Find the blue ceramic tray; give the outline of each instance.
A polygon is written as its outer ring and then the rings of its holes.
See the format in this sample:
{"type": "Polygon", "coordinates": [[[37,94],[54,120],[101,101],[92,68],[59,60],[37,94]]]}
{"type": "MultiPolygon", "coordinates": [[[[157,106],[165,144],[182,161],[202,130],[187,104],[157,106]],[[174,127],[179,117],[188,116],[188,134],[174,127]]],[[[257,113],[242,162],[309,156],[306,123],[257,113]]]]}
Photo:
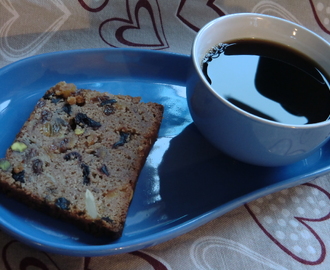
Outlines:
{"type": "Polygon", "coordinates": [[[101,238],[95,238],[66,223],[53,219],[32,210],[0,194],[0,225],[2,229],[17,239],[39,249],[46,251],[78,256],[99,256],[133,251],[163,242],[185,233],[247,202],[276,191],[306,182],[313,176],[318,176],[330,170],[330,143],[326,144],[320,151],[306,159],[286,167],[271,168],[248,165],[234,160],[224,155],[214,148],[202,137],[193,124],[186,104],[185,87],[186,74],[190,61],[188,56],[152,51],[121,49],[94,49],[52,53],[37,56],[20,61],[0,69],[0,157],[4,157],[6,148],[10,146],[16,134],[32,110],[36,102],[48,88],[60,81],[72,82],[81,88],[87,88],[119,94],[129,94],[133,96],[141,96],[143,101],[154,101],[165,105],[165,113],[158,140],[154,146],[141,173],[130,209],[122,238],[114,242],[101,238]]]}

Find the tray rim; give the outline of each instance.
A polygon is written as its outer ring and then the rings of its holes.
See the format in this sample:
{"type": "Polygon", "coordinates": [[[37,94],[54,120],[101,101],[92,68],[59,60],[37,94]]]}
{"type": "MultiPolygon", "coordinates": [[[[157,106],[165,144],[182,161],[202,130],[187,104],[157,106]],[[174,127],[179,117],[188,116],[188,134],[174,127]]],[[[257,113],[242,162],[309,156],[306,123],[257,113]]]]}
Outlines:
{"type": "MultiPolygon", "coordinates": [[[[263,196],[310,181],[317,176],[322,176],[330,170],[330,163],[329,165],[312,172],[296,176],[268,186],[262,189],[252,192],[204,213],[198,216],[180,224],[164,230],[137,239],[129,240],[125,244],[120,242],[118,243],[103,245],[96,245],[76,246],[64,245],[57,244],[55,247],[51,242],[44,240],[40,240],[14,228],[8,224],[0,218],[0,223],[1,229],[11,235],[15,238],[31,246],[45,251],[74,256],[100,256],[117,254],[129,252],[149,247],[169,240],[186,233],[240,206],[263,196]]],[[[170,55],[183,61],[189,61],[191,56],[169,52],[158,51],[139,49],[102,48],[100,49],[86,49],[59,51],[35,55],[15,62],[0,68],[0,77],[4,73],[16,68],[18,66],[29,61],[34,61],[40,59],[45,59],[62,55],[66,55],[92,53],[98,52],[99,53],[113,52],[116,50],[119,52],[126,52],[156,56],[157,55],[167,56],[170,55]]]]}

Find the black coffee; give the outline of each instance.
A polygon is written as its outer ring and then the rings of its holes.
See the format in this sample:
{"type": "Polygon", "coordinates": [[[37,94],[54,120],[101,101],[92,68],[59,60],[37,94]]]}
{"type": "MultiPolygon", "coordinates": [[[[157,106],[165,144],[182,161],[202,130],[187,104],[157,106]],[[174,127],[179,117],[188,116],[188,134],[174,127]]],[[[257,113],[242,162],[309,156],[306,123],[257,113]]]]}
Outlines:
{"type": "Polygon", "coordinates": [[[220,44],[212,49],[205,57],[203,64],[204,75],[215,90],[233,104],[250,113],[269,120],[289,124],[307,124],[321,122],[327,120],[330,114],[330,96],[329,77],[310,59],[298,52],[281,45],[259,40],[238,40],[224,44],[220,44]]]}

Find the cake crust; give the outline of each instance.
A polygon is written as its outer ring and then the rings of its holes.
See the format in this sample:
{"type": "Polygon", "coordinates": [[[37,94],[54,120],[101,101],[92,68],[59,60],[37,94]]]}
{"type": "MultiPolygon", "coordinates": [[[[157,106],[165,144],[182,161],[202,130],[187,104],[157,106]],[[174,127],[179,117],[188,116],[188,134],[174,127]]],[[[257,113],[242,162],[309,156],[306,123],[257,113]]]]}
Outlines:
{"type": "Polygon", "coordinates": [[[33,208],[44,212],[59,219],[73,223],[89,233],[98,236],[107,236],[113,239],[119,238],[122,234],[128,210],[140,172],[151,149],[157,137],[161,122],[164,109],[162,105],[155,103],[141,103],[139,97],[117,95],[84,89],[77,89],[75,85],[61,82],[48,90],[43,97],[39,100],[30,116],[23,126],[8,150],[5,158],[0,160],[0,190],[10,196],[33,208]]]}

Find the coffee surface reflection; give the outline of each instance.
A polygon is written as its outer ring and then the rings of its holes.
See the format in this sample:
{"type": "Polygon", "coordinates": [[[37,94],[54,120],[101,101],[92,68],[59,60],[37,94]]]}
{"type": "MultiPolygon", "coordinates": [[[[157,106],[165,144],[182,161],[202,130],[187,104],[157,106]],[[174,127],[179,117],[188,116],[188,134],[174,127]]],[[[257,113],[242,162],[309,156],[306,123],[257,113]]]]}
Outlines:
{"type": "Polygon", "coordinates": [[[301,125],[321,122],[327,120],[330,114],[330,97],[329,78],[312,60],[298,52],[282,45],[260,40],[247,39],[233,41],[215,46],[206,55],[203,61],[203,73],[214,90],[234,105],[254,115],[270,120],[287,124],[296,124],[301,125]]]}

